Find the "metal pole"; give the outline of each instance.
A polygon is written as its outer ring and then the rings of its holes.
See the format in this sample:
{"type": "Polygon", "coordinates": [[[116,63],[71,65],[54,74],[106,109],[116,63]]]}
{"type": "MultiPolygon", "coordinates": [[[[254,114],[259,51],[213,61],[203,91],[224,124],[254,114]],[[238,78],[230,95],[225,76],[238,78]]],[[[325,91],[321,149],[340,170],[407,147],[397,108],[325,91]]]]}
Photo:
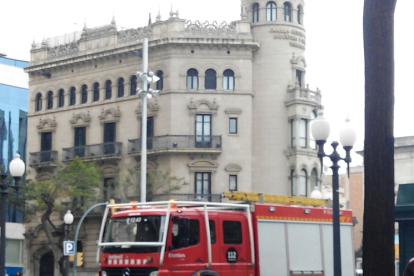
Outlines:
{"type": "Polygon", "coordinates": [[[338,172],[340,167],[337,162],[341,159],[336,149],[339,144],[333,141],[332,146],[334,148],[334,152],[329,156],[333,163],[331,167],[333,173],[332,177],[333,201],[333,242],[334,272],[334,276],[342,276],[341,265],[341,254],[340,231],[340,225],[339,190],[339,176],[338,172]]]}
{"type": "Polygon", "coordinates": [[[5,270],[6,240],[6,205],[6,200],[8,192],[7,193],[8,186],[5,182],[6,175],[2,174],[1,177],[1,181],[0,185],[1,189],[1,225],[0,223],[1,231],[1,238],[0,243],[1,241],[0,250],[0,276],[5,276],[5,270]]]}
{"type": "MultiPolygon", "coordinates": [[[[142,116],[141,141],[141,202],[146,202],[146,181],[147,159],[147,94],[143,98],[142,116]]],[[[143,73],[146,74],[148,73],[148,38],[143,38],[143,73]]],[[[143,83],[143,91],[147,91],[147,82],[146,79],[143,83]]]]}
{"type": "MultiPolygon", "coordinates": [[[[82,217],[78,223],[75,233],[74,242],[74,251],[76,255],[77,249],[77,244],[79,231],[83,221],[89,212],[98,206],[107,205],[106,201],[105,203],[99,203],[94,205],[87,210],[82,217]]],[[[73,264],[73,276],[76,276],[77,258],[75,256],[73,264]]]]}
{"type": "MultiPolygon", "coordinates": [[[[65,270],[65,276],[68,276],[69,274],[69,256],[67,256],[69,255],[65,256],[65,263],[66,261],[65,270]]],[[[66,239],[68,242],[69,238],[70,226],[67,224],[65,224],[66,230],[66,239]]]]}

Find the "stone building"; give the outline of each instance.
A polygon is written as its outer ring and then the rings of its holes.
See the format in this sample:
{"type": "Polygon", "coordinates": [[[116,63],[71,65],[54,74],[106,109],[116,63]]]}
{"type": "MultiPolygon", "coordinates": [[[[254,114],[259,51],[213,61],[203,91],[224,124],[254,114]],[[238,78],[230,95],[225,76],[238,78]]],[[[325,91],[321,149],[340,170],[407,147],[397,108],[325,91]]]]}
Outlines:
{"type": "MultiPolygon", "coordinates": [[[[28,119],[28,131],[31,136],[28,143],[28,163],[31,177],[41,180],[51,178],[56,168],[55,160],[67,164],[77,155],[86,161],[94,161],[105,171],[99,198],[107,199],[104,191],[114,178],[122,179],[130,168],[140,170],[140,128],[142,101],[136,96],[136,87],[142,87],[135,73],[143,68],[139,54],[144,36],[149,38],[149,68],[161,79],[151,87],[161,90],[159,97],[148,102],[147,128],[148,166],[161,171],[171,170],[173,176],[182,177],[190,184],[179,191],[178,199],[202,198],[216,202],[223,191],[233,190],[304,196],[308,195],[319,180],[317,174],[320,169],[315,142],[311,138],[309,125],[321,106],[320,90],[312,91],[306,84],[306,34],[304,26],[304,0],[281,1],[241,0],[241,20],[228,23],[189,21],[179,18],[178,12],[170,12],[169,18],[163,21],[158,14],[155,22],[147,26],[134,29],[118,30],[114,17],[109,25],[92,28],[85,26],[82,31],[64,36],[46,39],[39,44],[32,43],[30,64],[26,69],[30,77],[28,119]]],[[[39,276],[43,256],[57,259],[59,252],[53,252],[43,243],[44,233],[33,224],[28,226],[31,248],[27,254],[26,273],[39,276]]],[[[88,220],[88,230],[81,233],[85,262],[81,272],[95,274],[97,266],[95,262],[98,220],[88,220]]]]}

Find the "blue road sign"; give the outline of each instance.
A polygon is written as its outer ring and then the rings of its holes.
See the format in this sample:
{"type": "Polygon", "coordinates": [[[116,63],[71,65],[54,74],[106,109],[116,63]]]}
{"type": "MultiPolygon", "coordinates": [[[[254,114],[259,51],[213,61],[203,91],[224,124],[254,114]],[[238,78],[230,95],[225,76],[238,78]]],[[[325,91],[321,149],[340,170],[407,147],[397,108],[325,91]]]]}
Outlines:
{"type": "Polygon", "coordinates": [[[64,249],[64,256],[68,256],[75,255],[74,248],[74,241],[64,241],[63,247],[64,249]]]}

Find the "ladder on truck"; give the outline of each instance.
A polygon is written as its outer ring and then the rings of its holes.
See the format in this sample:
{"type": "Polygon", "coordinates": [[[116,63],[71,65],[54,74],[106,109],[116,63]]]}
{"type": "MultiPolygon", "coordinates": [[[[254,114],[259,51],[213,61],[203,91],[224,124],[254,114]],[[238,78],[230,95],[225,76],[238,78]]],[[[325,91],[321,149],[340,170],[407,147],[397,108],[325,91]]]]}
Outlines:
{"type": "Polygon", "coordinates": [[[260,203],[269,203],[289,205],[295,205],[316,206],[328,206],[328,201],[326,200],[309,198],[307,197],[302,197],[288,196],[276,195],[259,193],[236,191],[232,191],[230,192],[223,192],[222,197],[230,200],[231,201],[257,202],[260,203]]]}

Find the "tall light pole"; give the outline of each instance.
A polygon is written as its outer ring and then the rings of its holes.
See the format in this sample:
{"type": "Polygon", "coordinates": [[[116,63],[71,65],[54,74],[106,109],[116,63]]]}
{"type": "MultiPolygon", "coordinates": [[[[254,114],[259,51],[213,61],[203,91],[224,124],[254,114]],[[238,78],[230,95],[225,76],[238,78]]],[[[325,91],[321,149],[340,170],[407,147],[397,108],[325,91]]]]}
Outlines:
{"type": "Polygon", "coordinates": [[[159,79],[152,71],[148,72],[148,38],[143,38],[143,49],[142,56],[143,70],[142,72],[138,71],[136,76],[142,81],[143,85],[142,89],[137,88],[137,91],[140,98],[142,98],[142,114],[141,137],[141,198],[141,202],[146,202],[146,181],[147,159],[147,98],[157,97],[160,90],[153,90],[148,88],[148,84],[157,82],[159,79]]]}
{"type": "Polygon", "coordinates": [[[7,206],[6,202],[8,191],[7,191],[9,187],[14,188],[17,192],[19,188],[19,182],[25,171],[25,166],[24,162],[20,159],[20,155],[16,154],[14,159],[10,162],[9,166],[9,170],[10,174],[15,180],[15,185],[8,184],[5,180],[8,175],[3,172],[1,175],[1,180],[0,184],[1,192],[1,212],[0,225],[1,229],[0,252],[0,276],[5,276],[5,271],[6,239],[6,206],[7,206]]]}
{"type": "Polygon", "coordinates": [[[346,157],[342,159],[336,149],[339,143],[335,141],[331,144],[333,148],[333,152],[328,156],[324,151],[324,145],[329,135],[330,130],[330,126],[327,120],[323,116],[323,111],[319,110],[317,118],[313,121],[312,128],[312,133],[319,147],[318,156],[321,161],[321,166],[323,169],[323,157],[328,157],[332,162],[331,168],[333,172],[332,178],[333,210],[333,242],[334,276],[342,276],[341,254],[340,231],[340,221],[339,198],[339,176],[338,172],[340,167],[338,163],[341,159],[347,163],[348,171],[348,178],[349,176],[349,164],[351,161],[350,152],[356,140],[356,132],[350,125],[349,119],[346,120],[345,126],[340,132],[340,141],[346,152],[346,157]]]}
{"type": "MultiPolygon", "coordinates": [[[[65,240],[69,240],[69,235],[71,228],[71,226],[74,220],[74,217],[70,210],[67,210],[67,212],[64,216],[65,230],[66,231],[65,240]]],[[[65,256],[65,276],[68,276],[69,274],[69,255],[65,256]]],[[[76,255],[76,252],[75,253],[76,255]]]]}

